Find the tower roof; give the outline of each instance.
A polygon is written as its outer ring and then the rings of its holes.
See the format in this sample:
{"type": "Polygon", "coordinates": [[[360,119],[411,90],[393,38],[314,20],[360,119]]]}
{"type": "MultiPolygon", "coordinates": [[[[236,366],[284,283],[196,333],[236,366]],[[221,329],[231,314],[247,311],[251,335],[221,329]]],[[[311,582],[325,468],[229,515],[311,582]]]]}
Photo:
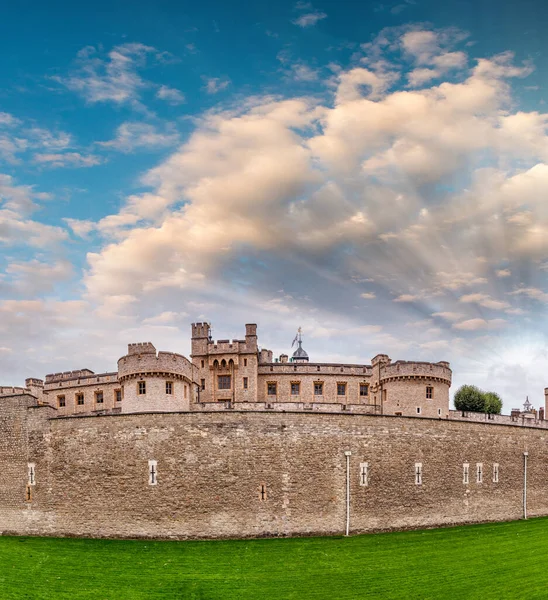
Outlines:
{"type": "Polygon", "coordinates": [[[293,342],[292,347],[296,341],[298,344],[297,350],[293,353],[292,358],[293,361],[309,361],[309,357],[306,351],[302,347],[302,331],[300,326],[296,336],[293,342]]]}
{"type": "Polygon", "coordinates": [[[299,339],[298,345],[299,344],[297,349],[293,354],[292,356],[295,360],[295,358],[300,359],[304,359],[308,360],[309,358],[307,353],[302,347],[302,343],[299,339]]]}

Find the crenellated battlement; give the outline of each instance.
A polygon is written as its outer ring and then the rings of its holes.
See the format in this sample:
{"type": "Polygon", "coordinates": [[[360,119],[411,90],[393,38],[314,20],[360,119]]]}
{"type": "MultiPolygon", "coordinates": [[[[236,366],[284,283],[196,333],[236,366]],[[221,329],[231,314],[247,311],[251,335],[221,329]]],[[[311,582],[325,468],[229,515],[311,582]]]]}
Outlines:
{"type": "Polygon", "coordinates": [[[156,354],[156,349],[154,345],[150,342],[142,342],[140,343],[132,343],[128,344],[128,355],[143,354],[156,354]]]}
{"type": "Polygon", "coordinates": [[[65,380],[82,378],[91,376],[95,375],[94,371],[87,369],[81,369],[77,370],[69,371],[46,375],[45,379],[45,383],[47,384],[65,380]]]}
{"type": "Polygon", "coordinates": [[[10,386],[0,386],[0,397],[29,394],[30,390],[24,387],[10,386]]]}
{"type": "Polygon", "coordinates": [[[392,379],[405,378],[429,378],[441,380],[450,385],[451,384],[452,372],[449,367],[449,363],[445,361],[434,363],[414,361],[407,361],[399,360],[393,363],[383,365],[380,372],[380,381],[385,382],[392,379]]]}

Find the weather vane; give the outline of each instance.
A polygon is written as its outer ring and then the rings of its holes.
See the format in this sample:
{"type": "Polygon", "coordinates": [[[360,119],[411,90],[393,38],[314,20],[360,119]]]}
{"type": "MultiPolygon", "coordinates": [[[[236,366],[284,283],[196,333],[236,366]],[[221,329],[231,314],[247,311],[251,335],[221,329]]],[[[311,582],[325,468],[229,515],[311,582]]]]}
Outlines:
{"type": "Polygon", "coordinates": [[[291,347],[293,347],[296,342],[300,342],[299,343],[303,340],[301,340],[302,329],[300,326],[297,331],[297,333],[292,343],[291,347]]]}

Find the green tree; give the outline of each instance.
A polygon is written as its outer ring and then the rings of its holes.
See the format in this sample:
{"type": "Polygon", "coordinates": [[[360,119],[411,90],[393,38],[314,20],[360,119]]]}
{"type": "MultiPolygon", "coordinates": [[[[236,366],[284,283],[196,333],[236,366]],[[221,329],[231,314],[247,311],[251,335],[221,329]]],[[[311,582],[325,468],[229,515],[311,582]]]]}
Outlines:
{"type": "Polygon", "coordinates": [[[481,412],[485,412],[485,399],[484,394],[478,387],[471,385],[464,385],[459,388],[455,394],[454,399],[455,409],[462,411],[481,412]]]}
{"type": "Polygon", "coordinates": [[[484,392],[485,404],[485,412],[492,414],[500,414],[502,409],[502,400],[498,394],[494,392],[484,392]]]}

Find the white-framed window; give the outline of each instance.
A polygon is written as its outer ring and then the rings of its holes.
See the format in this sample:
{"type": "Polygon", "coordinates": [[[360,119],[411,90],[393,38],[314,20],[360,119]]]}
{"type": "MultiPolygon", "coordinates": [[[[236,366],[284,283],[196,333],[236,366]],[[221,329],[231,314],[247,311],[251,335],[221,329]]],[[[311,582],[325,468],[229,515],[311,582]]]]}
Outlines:
{"type": "Polygon", "coordinates": [[[469,484],[469,463],[464,463],[463,466],[463,484],[469,484]]]}
{"type": "Polygon", "coordinates": [[[35,463],[28,463],[28,485],[31,486],[35,485],[36,481],[35,476],[35,463]]]}
{"type": "Polygon", "coordinates": [[[368,396],[369,392],[369,385],[364,383],[362,383],[360,384],[359,393],[361,397],[368,396]]]}
{"type": "Polygon", "coordinates": [[[433,397],[433,387],[431,386],[426,386],[426,398],[428,399],[432,399],[433,397]]]}
{"type": "Polygon", "coordinates": [[[417,414],[421,414],[421,407],[416,407],[416,412],[417,414]]]}
{"type": "Polygon", "coordinates": [[[493,466],[493,481],[494,483],[498,483],[499,481],[499,465],[498,463],[494,463],[493,466]]]}
{"type": "Polygon", "coordinates": [[[104,402],[104,395],[102,391],[96,391],[95,394],[95,402],[98,404],[103,404],[104,402]]]}
{"type": "Polygon", "coordinates": [[[144,381],[139,381],[138,384],[138,394],[141,395],[145,395],[146,393],[146,382],[144,381]]]}
{"type": "Polygon", "coordinates": [[[149,459],[148,464],[149,482],[148,480],[149,485],[157,485],[157,461],[155,460],[150,460],[149,459]]]}
{"type": "Polygon", "coordinates": [[[346,382],[338,382],[337,385],[337,395],[340,396],[346,396],[347,389],[347,385],[346,382]]]}
{"type": "Polygon", "coordinates": [[[483,479],[483,467],[482,463],[477,463],[476,466],[476,477],[477,483],[482,483],[483,479]]]}
{"type": "Polygon", "coordinates": [[[415,484],[418,485],[422,485],[422,463],[415,463],[415,484]]]}
{"type": "Polygon", "coordinates": [[[276,396],[277,394],[277,383],[275,382],[267,382],[267,395],[270,396],[276,396]]]}
{"type": "Polygon", "coordinates": [[[369,472],[368,466],[369,466],[367,462],[363,462],[361,463],[360,464],[360,486],[368,486],[368,470],[369,472]]]}
{"type": "Polygon", "coordinates": [[[440,408],[438,408],[438,416],[441,416],[442,412],[442,409],[440,408]]]}
{"type": "Polygon", "coordinates": [[[166,389],[166,391],[165,389],[167,395],[172,395],[173,393],[173,382],[169,381],[166,381],[165,383],[166,389]]]}

